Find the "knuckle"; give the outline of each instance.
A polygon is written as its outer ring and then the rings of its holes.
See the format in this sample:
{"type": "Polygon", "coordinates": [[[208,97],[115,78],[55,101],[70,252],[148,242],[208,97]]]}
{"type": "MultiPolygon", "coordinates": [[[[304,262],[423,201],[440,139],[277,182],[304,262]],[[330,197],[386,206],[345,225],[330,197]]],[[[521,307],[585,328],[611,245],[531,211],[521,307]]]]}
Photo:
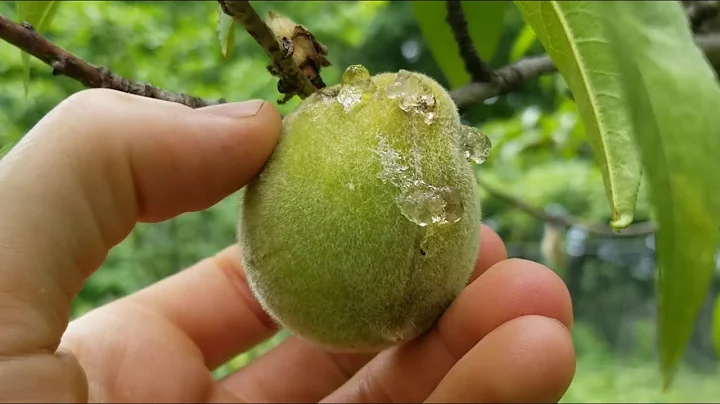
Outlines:
{"type": "Polygon", "coordinates": [[[102,88],[92,88],[90,89],[84,89],[75,93],[74,93],[62,101],[57,108],[70,108],[82,112],[92,111],[94,109],[98,107],[117,100],[119,92],[110,89],[102,88]]]}

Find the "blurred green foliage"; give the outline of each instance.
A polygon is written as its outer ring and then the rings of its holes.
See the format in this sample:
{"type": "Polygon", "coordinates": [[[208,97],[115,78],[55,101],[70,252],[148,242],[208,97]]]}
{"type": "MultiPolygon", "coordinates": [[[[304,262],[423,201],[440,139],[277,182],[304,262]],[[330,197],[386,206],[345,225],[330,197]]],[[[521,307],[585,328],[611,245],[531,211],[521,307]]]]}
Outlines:
{"type": "MultiPolygon", "coordinates": [[[[661,395],[655,355],[654,303],[654,255],[651,237],[617,239],[587,235],[579,238],[572,229],[560,238],[569,270],[562,272],[574,298],[576,323],[573,333],[579,358],[577,377],[564,401],[617,401],[718,400],[720,391],[709,330],[712,303],[702,312],[686,362],[671,393],[661,395]]],[[[45,35],[60,46],[94,64],[106,66],[118,74],[170,90],[208,98],[225,98],[231,101],[258,98],[277,100],[276,80],[266,72],[267,58],[251,37],[238,27],[232,53],[225,59],[217,35],[217,3],[210,1],[114,2],[82,1],[63,3],[45,35]]],[[[518,92],[485,101],[465,114],[464,119],[483,128],[495,144],[489,160],[477,170],[484,180],[536,207],[556,207],[591,222],[609,223],[610,215],[600,174],[584,135],[584,130],[563,80],[556,75],[539,78],[518,92]]],[[[346,66],[361,63],[374,73],[403,69],[422,71],[448,86],[448,82],[428,48],[408,2],[379,2],[276,1],[253,3],[262,15],[271,9],[307,26],[329,49],[332,66],[322,71],[325,83],[335,84],[346,66]]],[[[234,243],[240,191],[205,211],[185,214],[166,222],[138,225],[125,241],[112,250],[103,266],[88,281],[73,303],[73,317],[159,281],[234,243]]],[[[10,147],[55,105],[83,87],[69,78],[52,76],[49,67],[32,58],[29,94],[24,95],[22,62],[18,49],[0,41],[0,129],[0,149],[10,147]]],[[[495,228],[506,240],[510,255],[547,262],[541,248],[547,226],[481,189],[484,221],[495,228]]],[[[535,54],[543,49],[529,38],[518,12],[510,7],[492,65],[501,66],[522,53],[535,54]]],[[[247,364],[288,335],[281,333],[215,371],[217,378],[247,364]]],[[[643,188],[635,221],[645,221],[650,215],[643,188]]],[[[13,2],[1,2],[0,15],[16,16],[13,2]]],[[[284,113],[297,106],[297,99],[278,108],[284,113]]]]}

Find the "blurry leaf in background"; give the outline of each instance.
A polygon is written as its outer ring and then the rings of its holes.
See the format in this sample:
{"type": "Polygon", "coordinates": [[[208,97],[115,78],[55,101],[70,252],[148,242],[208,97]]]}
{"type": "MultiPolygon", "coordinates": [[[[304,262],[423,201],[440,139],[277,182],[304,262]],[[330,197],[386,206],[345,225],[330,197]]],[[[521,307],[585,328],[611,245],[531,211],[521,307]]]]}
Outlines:
{"type": "Polygon", "coordinates": [[[641,164],[636,152],[630,123],[630,107],[621,96],[617,78],[618,72],[609,48],[612,46],[607,39],[598,16],[608,12],[606,5],[598,2],[552,1],[515,1],[517,6],[536,33],[538,38],[571,89],[586,129],[586,133],[593,148],[596,159],[603,173],[607,196],[612,210],[611,226],[622,229],[632,223],[641,176],[641,164]]]}
{"type": "MultiPolygon", "coordinates": [[[[414,13],[425,40],[435,59],[443,71],[452,89],[467,84],[470,80],[470,75],[467,73],[451,28],[447,21],[447,7],[445,1],[413,1],[413,7],[414,13]]],[[[505,22],[504,16],[508,5],[506,1],[462,1],[462,5],[467,23],[470,37],[479,55],[486,63],[490,62],[495,55],[505,22]]]]}
{"type": "Polygon", "coordinates": [[[649,184],[650,196],[658,224],[656,239],[658,263],[657,286],[660,357],[665,388],[671,384],[678,364],[684,353],[700,309],[706,298],[715,267],[715,258],[720,236],[718,225],[720,218],[720,137],[717,132],[720,127],[720,116],[717,112],[720,96],[714,73],[695,43],[681,5],[675,2],[609,2],[595,10],[593,18],[597,19],[601,8],[618,67],[624,96],[632,107],[631,120],[649,184]]]}
{"type": "Polygon", "coordinates": [[[717,297],[715,301],[713,313],[712,326],[712,339],[714,348],[717,356],[720,357],[720,297],[717,297]]]}
{"type": "Polygon", "coordinates": [[[510,61],[514,62],[524,57],[533,44],[537,41],[537,37],[533,28],[529,24],[525,24],[520,32],[517,36],[514,42],[510,52],[510,61]]]}
{"type": "Polygon", "coordinates": [[[221,51],[224,57],[229,57],[233,49],[235,42],[235,22],[234,18],[224,13],[221,6],[218,6],[218,17],[217,28],[221,51]]]}
{"type": "Polygon", "coordinates": [[[1,159],[14,147],[15,143],[11,142],[4,145],[0,146],[0,159],[1,159]]]}
{"type": "Polygon", "coordinates": [[[499,41],[503,32],[505,23],[505,14],[509,5],[507,1],[462,1],[462,6],[468,26],[469,33],[475,47],[480,57],[488,63],[492,60],[497,52],[499,41]]]}
{"type": "MultiPolygon", "coordinates": [[[[16,1],[17,13],[17,21],[21,23],[26,22],[32,25],[34,30],[40,33],[44,32],[46,28],[50,25],[57,11],[59,5],[59,1],[16,1]]],[[[30,55],[23,51],[20,51],[25,75],[23,84],[26,97],[29,91],[30,71],[30,55]]]]}

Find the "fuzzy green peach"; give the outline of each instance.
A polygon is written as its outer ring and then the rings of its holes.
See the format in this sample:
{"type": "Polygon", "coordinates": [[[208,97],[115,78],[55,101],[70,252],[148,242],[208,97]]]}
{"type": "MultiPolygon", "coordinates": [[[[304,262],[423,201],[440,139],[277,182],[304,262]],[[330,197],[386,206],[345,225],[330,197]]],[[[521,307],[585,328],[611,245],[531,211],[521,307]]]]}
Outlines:
{"type": "Polygon", "coordinates": [[[276,148],[260,175],[246,187],[238,232],[248,283],[257,300],[279,324],[300,336],[335,351],[374,351],[415,338],[427,331],[464,288],[474,267],[479,245],[480,211],[473,168],[467,159],[466,142],[456,106],[445,89],[429,77],[405,71],[370,76],[364,68],[353,65],[344,74],[343,83],[314,93],[284,118],[282,134],[276,148]]]}

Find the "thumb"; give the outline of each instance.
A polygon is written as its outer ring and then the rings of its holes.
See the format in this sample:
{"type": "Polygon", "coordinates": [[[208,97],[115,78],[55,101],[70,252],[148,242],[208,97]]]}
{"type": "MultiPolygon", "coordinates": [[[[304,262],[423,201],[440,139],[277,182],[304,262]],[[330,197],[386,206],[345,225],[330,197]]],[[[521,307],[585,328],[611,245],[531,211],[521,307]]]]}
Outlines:
{"type": "Polygon", "coordinates": [[[0,325],[0,357],[42,352],[54,352],[67,325],[71,300],[78,292],[87,276],[101,264],[110,249],[128,234],[138,220],[153,221],[165,220],[182,213],[207,208],[240,188],[259,172],[275,146],[281,130],[280,116],[270,104],[257,101],[196,110],[177,104],[106,90],[87,90],[73,95],[44,117],[0,163],[0,309],[0,325]]]}

